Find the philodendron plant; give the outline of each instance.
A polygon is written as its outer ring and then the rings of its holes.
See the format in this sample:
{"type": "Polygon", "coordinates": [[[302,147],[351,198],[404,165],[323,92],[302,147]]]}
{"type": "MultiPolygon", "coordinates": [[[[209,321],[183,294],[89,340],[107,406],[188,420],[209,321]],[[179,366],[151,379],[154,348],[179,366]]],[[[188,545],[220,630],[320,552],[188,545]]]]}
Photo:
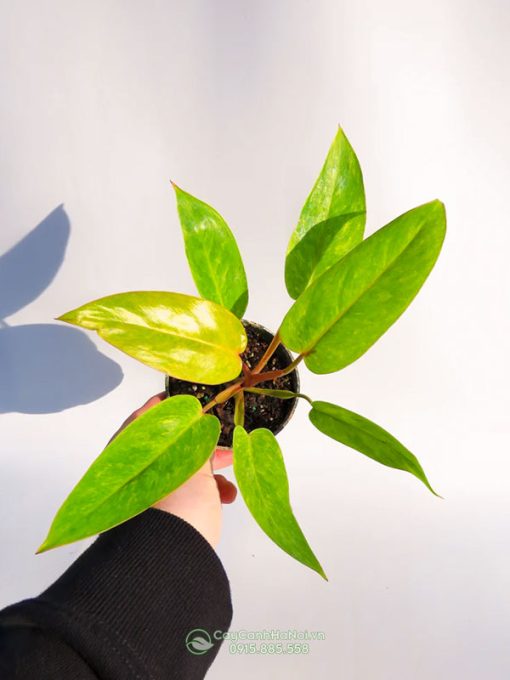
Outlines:
{"type": "Polygon", "coordinates": [[[308,405],[310,422],[323,434],[387,466],[412,473],[434,493],[416,456],[382,427],[340,405],[314,400],[299,392],[296,368],[302,362],[315,374],[336,373],[362,356],[401,315],[421,288],[437,258],[446,232],[445,206],[438,199],[409,210],[364,240],[366,208],[362,174],[355,154],[343,131],[339,129],[290,239],[285,262],[285,284],[294,301],[274,336],[255,324],[243,320],[248,301],[248,287],[243,263],[234,237],[223,218],[212,207],[174,185],[188,262],[201,298],[172,292],[126,292],[95,300],[61,316],[60,320],[91,330],[122,351],[166,375],[168,398],[129,424],[101,453],[62,505],[39,552],[94,535],[137,515],[183,484],[207,461],[219,443],[233,448],[233,470],[242,496],[258,525],[282,549],[326,578],[292,511],[284,459],[274,434],[286,423],[292,401],[302,397],[308,405]]]}

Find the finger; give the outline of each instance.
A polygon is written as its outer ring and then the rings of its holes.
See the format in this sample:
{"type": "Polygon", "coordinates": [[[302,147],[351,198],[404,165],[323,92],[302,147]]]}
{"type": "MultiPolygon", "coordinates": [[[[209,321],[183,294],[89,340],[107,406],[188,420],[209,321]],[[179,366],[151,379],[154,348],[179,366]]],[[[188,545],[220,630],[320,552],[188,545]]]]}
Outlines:
{"type": "Polygon", "coordinates": [[[128,417],[110,439],[108,443],[109,443],[126,427],[138,417],[148,410],[162,401],[166,398],[166,392],[161,392],[151,397],[140,407],[133,412],[128,417]]]}
{"type": "Polygon", "coordinates": [[[232,465],[233,459],[233,451],[230,449],[221,449],[217,448],[214,453],[212,457],[212,466],[214,470],[218,470],[232,465]]]}
{"type": "Polygon", "coordinates": [[[141,406],[131,413],[121,426],[121,429],[126,426],[134,420],[152,407],[156,405],[165,399],[166,395],[164,392],[155,395],[151,397],[141,406]]]}
{"type": "Polygon", "coordinates": [[[218,489],[220,495],[220,499],[223,504],[230,504],[234,502],[236,498],[237,494],[237,489],[233,483],[228,480],[222,475],[217,475],[216,473],[215,477],[218,489]]]}
{"type": "Polygon", "coordinates": [[[131,417],[135,414],[135,417],[140,415],[162,401],[166,398],[166,392],[161,392],[151,397],[140,407],[133,413],[131,417]]]}

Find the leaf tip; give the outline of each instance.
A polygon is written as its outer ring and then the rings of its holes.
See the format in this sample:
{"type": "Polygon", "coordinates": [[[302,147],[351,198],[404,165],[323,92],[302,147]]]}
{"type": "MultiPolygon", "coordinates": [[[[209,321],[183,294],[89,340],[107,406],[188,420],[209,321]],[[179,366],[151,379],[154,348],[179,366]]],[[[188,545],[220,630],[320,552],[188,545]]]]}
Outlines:
{"type": "Polygon", "coordinates": [[[347,140],[347,137],[343,128],[341,124],[339,122],[337,125],[337,131],[336,135],[335,142],[338,143],[342,142],[343,140],[347,140]]]}
{"type": "Polygon", "coordinates": [[[434,490],[428,480],[426,476],[422,480],[427,488],[433,495],[442,500],[444,500],[444,497],[443,497],[434,490]]]}
{"type": "Polygon", "coordinates": [[[317,573],[327,582],[329,582],[329,580],[326,574],[322,568],[321,566],[318,570],[317,568],[317,573]]]}
{"type": "Polygon", "coordinates": [[[446,216],[446,208],[444,203],[441,199],[437,198],[433,199],[433,201],[432,199],[428,205],[433,207],[438,210],[446,216]]]}
{"type": "Polygon", "coordinates": [[[48,541],[48,539],[44,539],[46,540],[39,546],[35,552],[36,555],[43,554],[41,553],[45,552],[53,547],[48,541]]]}

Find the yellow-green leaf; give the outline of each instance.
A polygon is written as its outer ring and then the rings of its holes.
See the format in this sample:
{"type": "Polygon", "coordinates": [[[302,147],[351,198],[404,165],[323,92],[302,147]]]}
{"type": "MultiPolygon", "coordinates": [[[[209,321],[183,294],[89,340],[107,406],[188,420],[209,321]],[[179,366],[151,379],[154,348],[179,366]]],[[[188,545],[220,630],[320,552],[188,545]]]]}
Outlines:
{"type": "Polygon", "coordinates": [[[203,414],[199,400],[189,395],[179,395],[167,399],[147,411],[123,429],[94,462],[60,508],[51,526],[48,536],[37,552],[43,551],[91,536],[115,526],[140,513],[180,486],[204,464],[215,448],[220,432],[220,423],[214,416],[203,414]]]}
{"type": "Polygon", "coordinates": [[[218,304],[188,295],[166,292],[129,292],[112,295],[86,304],[58,318],[63,321],[96,331],[106,341],[145,364],[179,379],[208,384],[218,384],[236,378],[241,371],[242,362],[239,355],[244,351],[247,341],[245,330],[238,318],[218,304]]]}
{"type": "Polygon", "coordinates": [[[358,245],[311,284],[296,301],[284,318],[279,334],[284,345],[292,351],[304,354],[307,367],[315,373],[329,373],[342,369],[364,354],[376,341],[400,316],[416,295],[433,267],[441,249],[446,229],[444,205],[436,200],[416,208],[402,215],[358,245]]]}
{"type": "Polygon", "coordinates": [[[257,429],[248,434],[242,426],[235,426],[233,442],[233,464],[235,476],[241,493],[249,510],[261,528],[277,545],[294,558],[317,572],[327,580],[325,573],[311,549],[293,513],[290,502],[288,481],[283,456],[273,433],[267,429],[257,429]]]}
{"type": "Polygon", "coordinates": [[[330,437],[356,450],[382,464],[394,468],[409,472],[422,481],[431,492],[438,495],[432,488],[417,458],[393,436],[381,427],[360,415],[339,406],[326,402],[314,401],[309,416],[311,422],[320,431],[330,437]]]}
{"type": "Polygon", "coordinates": [[[344,132],[339,128],[318,178],[302,209],[298,224],[292,235],[288,246],[285,267],[285,281],[289,294],[295,298],[322,273],[338,261],[363,239],[366,207],[362,174],[358,160],[344,132]]]}
{"type": "Polygon", "coordinates": [[[212,207],[173,184],[176,194],[178,211],[184,238],[186,254],[195,283],[200,294],[205,298],[215,302],[230,310],[241,319],[248,304],[248,286],[244,267],[237,243],[229,227],[221,215],[212,207]]]}

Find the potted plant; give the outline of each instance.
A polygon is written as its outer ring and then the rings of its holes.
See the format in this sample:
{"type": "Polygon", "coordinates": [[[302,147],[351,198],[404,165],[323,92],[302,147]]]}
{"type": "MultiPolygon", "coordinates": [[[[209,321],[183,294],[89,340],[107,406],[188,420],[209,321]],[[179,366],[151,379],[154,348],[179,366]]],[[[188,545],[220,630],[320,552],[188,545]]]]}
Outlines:
{"type": "Polygon", "coordinates": [[[105,531],[141,512],[183,484],[205,463],[218,445],[233,447],[233,469],[240,491],[252,515],[266,534],[287,553],[327,578],[293,515],[284,460],[275,436],[291,416],[297,399],[306,400],[310,422],[322,433],[384,465],[412,473],[434,493],[417,458],[404,445],[378,425],[342,406],[312,399],[300,393],[297,366],[303,364],[316,375],[339,371],[363,355],[409,306],[435,264],[445,235],[446,223],[444,206],[437,199],[408,211],[363,240],[366,210],[362,174],[355,154],[343,131],[339,129],[290,239],[285,262],[285,287],[294,301],[274,336],[257,324],[243,320],[248,301],[248,287],[243,263],[233,233],[215,209],[174,185],[187,258],[201,298],[172,292],[129,292],[109,296],[88,303],[61,316],[60,320],[97,332],[106,341],[145,364],[165,374],[168,398],[128,425],[99,455],[59,509],[40,552],[105,531]]]}

